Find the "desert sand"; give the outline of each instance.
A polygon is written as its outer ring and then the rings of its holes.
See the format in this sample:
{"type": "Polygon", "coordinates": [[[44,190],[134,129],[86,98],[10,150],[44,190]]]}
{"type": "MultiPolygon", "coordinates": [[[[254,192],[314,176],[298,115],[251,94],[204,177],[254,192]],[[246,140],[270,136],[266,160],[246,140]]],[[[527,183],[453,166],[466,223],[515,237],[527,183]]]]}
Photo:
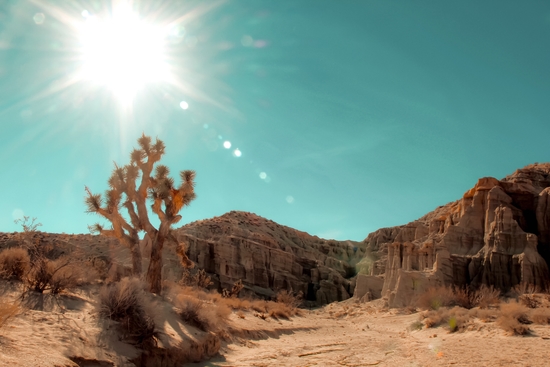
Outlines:
{"type": "MultiPolygon", "coordinates": [[[[233,313],[230,317],[231,334],[225,337],[218,354],[208,361],[187,365],[192,366],[449,366],[547,366],[550,355],[550,326],[530,325],[531,333],[527,336],[511,336],[496,326],[495,322],[483,322],[474,318],[463,331],[450,333],[446,327],[414,329],[410,326],[419,319],[419,313],[407,314],[404,310],[383,308],[381,300],[366,303],[350,300],[311,310],[302,310],[300,315],[287,320],[270,318],[263,319],[253,311],[233,313]]],[[[113,335],[105,332],[105,325],[101,326],[95,312],[92,299],[81,294],[70,297],[65,296],[55,304],[45,305],[50,311],[26,310],[8,322],[0,334],[0,366],[130,366],[126,359],[137,352],[133,347],[118,341],[113,335]]],[[[191,327],[188,334],[194,334],[191,327]]]]}
{"type": "Polygon", "coordinates": [[[531,325],[531,336],[509,336],[492,322],[485,323],[473,319],[468,331],[451,333],[444,328],[426,328],[412,331],[409,326],[419,318],[419,313],[405,314],[399,310],[380,310],[376,301],[362,304],[350,300],[331,304],[317,310],[304,311],[302,317],[296,317],[291,320],[261,320],[256,317],[248,317],[236,323],[252,330],[264,330],[266,337],[261,339],[236,341],[223,347],[219,357],[198,365],[203,366],[451,366],[549,366],[550,327],[531,325]]]}

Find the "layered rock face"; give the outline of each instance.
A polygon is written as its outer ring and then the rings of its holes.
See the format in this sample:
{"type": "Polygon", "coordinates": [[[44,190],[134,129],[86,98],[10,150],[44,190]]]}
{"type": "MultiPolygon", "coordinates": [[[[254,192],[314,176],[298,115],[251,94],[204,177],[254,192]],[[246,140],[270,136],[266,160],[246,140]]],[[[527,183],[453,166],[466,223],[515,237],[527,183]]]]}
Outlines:
{"type": "Polygon", "coordinates": [[[189,224],[175,231],[178,241],[185,244],[188,257],[206,272],[215,275],[220,287],[229,288],[241,278],[247,290],[266,297],[273,297],[278,289],[290,289],[303,292],[304,298],[320,305],[349,298],[353,293],[354,288],[355,264],[364,257],[366,245],[361,242],[325,240],[278,224],[251,213],[233,211],[222,216],[189,224]]]}
{"type": "Polygon", "coordinates": [[[543,288],[548,287],[549,275],[548,264],[550,257],[550,164],[536,164],[521,169],[501,180],[489,177],[483,178],[459,200],[440,207],[416,221],[400,227],[385,228],[370,234],[365,240],[367,256],[360,264],[369,276],[379,276],[384,279],[381,295],[388,296],[390,306],[404,306],[416,294],[433,285],[450,285],[478,287],[483,284],[492,285],[503,290],[507,290],[521,283],[530,284],[543,288]]]}

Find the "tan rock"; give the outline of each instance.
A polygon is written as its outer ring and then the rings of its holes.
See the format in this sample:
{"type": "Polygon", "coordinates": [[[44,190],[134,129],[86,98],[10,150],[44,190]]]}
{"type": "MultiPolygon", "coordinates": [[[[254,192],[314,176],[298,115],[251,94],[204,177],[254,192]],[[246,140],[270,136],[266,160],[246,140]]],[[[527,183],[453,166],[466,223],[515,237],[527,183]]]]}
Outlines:
{"type": "Polygon", "coordinates": [[[198,267],[214,275],[220,288],[230,288],[235,281],[242,279],[245,288],[261,296],[272,295],[280,289],[291,289],[296,292],[301,291],[305,299],[315,302],[320,305],[349,298],[354,292],[351,282],[356,273],[356,264],[364,257],[366,244],[350,241],[324,240],[290,228],[282,226],[251,213],[239,212],[231,212],[222,216],[189,224],[176,231],[178,241],[185,244],[189,258],[196,263],[198,267]]]}
{"type": "Polygon", "coordinates": [[[415,294],[424,290],[424,285],[441,284],[478,287],[482,284],[493,285],[503,290],[507,290],[521,283],[530,284],[543,288],[548,285],[549,275],[547,263],[550,259],[550,163],[526,167],[501,180],[489,177],[483,178],[459,200],[440,207],[416,221],[403,226],[388,228],[369,235],[365,240],[367,255],[377,259],[370,268],[385,270],[378,273],[371,271],[370,275],[384,276],[382,295],[388,296],[390,307],[401,306],[411,301],[415,294]]]}

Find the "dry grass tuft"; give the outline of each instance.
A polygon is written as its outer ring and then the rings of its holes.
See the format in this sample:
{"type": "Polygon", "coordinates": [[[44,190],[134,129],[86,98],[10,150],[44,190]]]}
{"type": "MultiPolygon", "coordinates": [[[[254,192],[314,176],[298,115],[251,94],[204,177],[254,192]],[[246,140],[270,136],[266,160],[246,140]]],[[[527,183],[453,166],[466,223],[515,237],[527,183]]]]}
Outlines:
{"type": "Polygon", "coordinates": [[[527,335],[530,331],[529,327],[525,324],[529,324],[530,320],[528,318],[528,309],[523,305],[514,301],[507,303],[502,303],[500,307],[500,315],[497,320],[497,324],[499,327],[513,335],[527,335]]]}
{"type": "Polygon", "coordinates": [[[450,332],[454,332],[456,331],[463,330],[469,322],[471,318],[470,313],[466,309],[459,307],[455,307],[451,309],[444,308],[440,308],[437,310],[431,310],[421,315],[425,324],[427,328],[437,327],[439,326],[446,325],[450,332]]]}
{"type": "Polygon", "coordinates": [[[174,299],[174,304],[179,310],[179,315],[183,321],[204,331],[212,331],[216,332],[226,329],[228,318],[231,313],[231,309],[222,303],[218,302],[219,303],[210,302],[189,294],[180,294],[174,299]]]}
{"type": "Polygon", "coordinates": [[[0,252],[0,278],[8,279],[22,280],[24,276],[28,271],[30,262],[30,258],[26,249],[15,247],[13,248],[6,249],[0,252]]]}
{"type": "Polygon", "coordinates": [[[415,303],[416,307],[426,310],[437,310],[442,307],[446,307],[451,306],[455,304],[455,296],[453,290],[448,287],[443,286],[439,287],[432,287],[428,288],[425,292],[418,297],[415,303]]]}
{"type": "Polygon", "coordinates": [[[300,306],[302,302],[303,296],[301,292],[297,294],[293,293],[292,290],[281,290],[277,293],[276,298],[276,302],[284,304],[290,307],[291,308],[296,308],[300,306]]]}
{"type": "Polygon", "coordinates": [[[192,270],[188,269],[184,269],[183,272],[182,277],[179,283],[183,286],[189,287],[206,288],[213,284],[210,276],[202,269],[196,269],[192,270]]]}
{"type": "Polygon", "coordinates": [[[500,302],[500,295],[501,295],[500,291],[491,286],[482,285],[480,288],[472,293],[472,302],[471,302],[473,306],[477,306],[481,308],[486,308],[492,305],[498,305],[500,302]]]}
{"type": "Polygon", "coordinates": [[[100,301],[100,307],[99,312],[101,316],[119,322],[120,329],[124,338],[136,344],[140,345],[153,340],[155,327],[152,315],[152,303],[145,292],[143,283],[138,278],[124,278],[117,282],[102,288],[99,295],[100,301]]]}
{"type": "Polygon", "coordinates": [[[497,305],[500,301],[500,291],[482,284],[480,288],[474,291],[464,288],[440,286],[441,287],[432,287],[428,289],[415,300],[412,305],[425,310],[436,310],[443,307],[459,306],[468,309],[475,307],[486,308],[492,305],[497,305]]]}
{"type": "Polygon", "coordinates": [[[545,325],[550,324],[550,309],[548,308],[536,308],[538,309],[531,310],[529,314],[529,318],[533,323],[538,324],[545,325]]]}

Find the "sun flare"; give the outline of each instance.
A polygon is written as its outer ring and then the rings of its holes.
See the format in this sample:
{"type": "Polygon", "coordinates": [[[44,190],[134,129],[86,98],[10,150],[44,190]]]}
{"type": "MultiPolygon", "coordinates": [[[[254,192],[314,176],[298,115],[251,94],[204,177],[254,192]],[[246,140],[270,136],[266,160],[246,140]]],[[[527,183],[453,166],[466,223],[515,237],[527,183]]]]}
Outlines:
{"type": "Polygon", "coordinates": [[[125,102],[131,101],[137,92],[147,84],[169,80],[169,72],[164,47],[166,37],[162,27],[157,27],[142,20],[128,8],[122,8],[115,11],[106,19],[93,16],[88,16],[81,29],[80,36],[83,57],[82,78],[107,87],[113,91],[115,95],[125,102]]]}

